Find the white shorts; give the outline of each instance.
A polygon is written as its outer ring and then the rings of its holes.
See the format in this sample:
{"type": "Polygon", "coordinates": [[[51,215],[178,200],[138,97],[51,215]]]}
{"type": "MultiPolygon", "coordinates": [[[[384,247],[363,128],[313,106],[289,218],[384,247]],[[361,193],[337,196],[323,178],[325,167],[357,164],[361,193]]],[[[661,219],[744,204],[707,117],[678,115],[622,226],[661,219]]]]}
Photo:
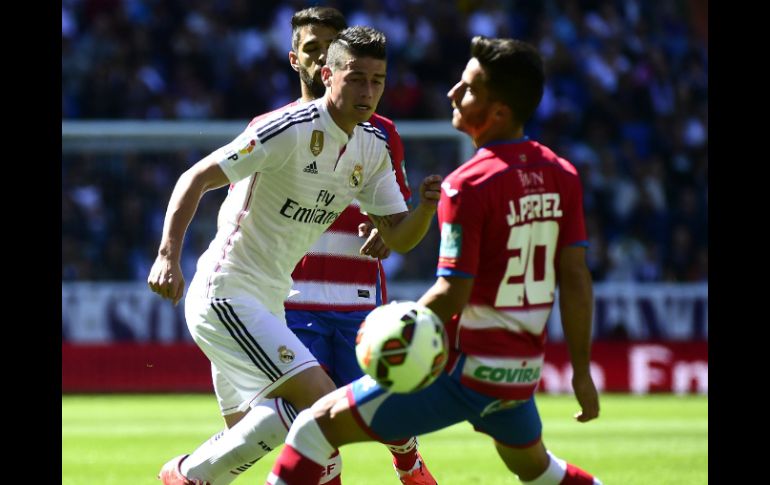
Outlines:
{"type": "Polygon", "coordinates": [[[246,410],[251,406],[256,405],[272,391],[293,376],[308,368],[319,365],[316,359],[287,326],[285,320],[268,311],[256,298],[242,295],[229,298],[205,298],[190,290],[185,300],[185,314],[188,327],[193,339],[212,363],[212,376],[215,392],[223,415],[246,410]]]}

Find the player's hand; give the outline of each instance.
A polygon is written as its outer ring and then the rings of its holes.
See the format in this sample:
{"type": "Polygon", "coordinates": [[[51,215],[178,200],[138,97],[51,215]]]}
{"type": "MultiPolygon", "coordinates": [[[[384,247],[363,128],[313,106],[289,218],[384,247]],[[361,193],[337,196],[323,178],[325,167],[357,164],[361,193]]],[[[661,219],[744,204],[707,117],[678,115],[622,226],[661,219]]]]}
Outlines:
{"type": "Polygon", "coordinates": [[[599,413],[599,400],[598,393],[589,371],[588,371],[573,374],[572,383],[573,389],[577,400],[581,407],[581,411],[575,414],[574,417],[578,422],[586,422],[598,417],[599,413]]]}
{"type": "Polygon", "coordinates": [[[358,227],[358,233],[359,237],[367,237],[367,239],[358,252],[362,255],[366,255],[374,258],[385,259],[390,255],[390,248],[388,248],[379,233],[379,232],[370,221],[362,222],[358,227]]]}
{"type": "Polygon", "coordinates": [[[183,296],[185,286],[185,282],[180,265],[178,261],[174,261],[165,256],[159,255],[156,259],[151,269],[147,280],[149,288],[163,298],[172,300],[173,304],[176,306],[183,296]]]}
{"type": "Polygon", "coordinates": [[[420,188],[420,204],[430,205],[435,211],[441,194],[441,183],[444,177],[434,174],[426,177],[422,182],[420,188]]]}

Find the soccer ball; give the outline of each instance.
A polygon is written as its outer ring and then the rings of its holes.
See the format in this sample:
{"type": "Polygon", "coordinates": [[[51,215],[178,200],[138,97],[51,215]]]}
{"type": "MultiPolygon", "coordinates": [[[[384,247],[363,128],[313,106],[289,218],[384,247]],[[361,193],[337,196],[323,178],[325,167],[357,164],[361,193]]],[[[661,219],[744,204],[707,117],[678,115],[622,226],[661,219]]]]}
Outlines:
{"type": "Polygon", "coordinates": [[[435,380],[442,371],[447,361],[448,341],[443,323],[431,310],[415,302],[405,301],[391,303],[376,308],[365,318],[358,331],[356,341],[356,354],[358,362],[363,371],[376,380],[379,385],[392,392],[399,393],[415,392],[426,387],[435,380]]]}

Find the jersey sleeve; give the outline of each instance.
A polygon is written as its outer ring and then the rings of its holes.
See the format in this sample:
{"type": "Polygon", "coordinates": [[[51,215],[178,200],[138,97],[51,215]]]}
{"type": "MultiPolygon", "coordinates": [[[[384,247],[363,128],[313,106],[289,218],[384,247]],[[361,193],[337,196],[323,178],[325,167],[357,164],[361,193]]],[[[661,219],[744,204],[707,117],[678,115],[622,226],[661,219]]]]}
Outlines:
{"type": "Polygon", "coordinates": [[[480,242],[483,225],[483,217],[484,211],[475,192],[466,188],[453,186],[456,182],[450,179],[445,181],[442,185],[442,191],[438,209],[441,235],[437,276],[449,276],[474,277],[477,273],[480,255],[480,242]]]}
{"type": "Polygon", "coordinates": [[[298,131],[290,125],[287,129],[280,130],[280,125],[277,129],[269,122],[252,124],[231,142],[215,151],[213,155],[218,161],[219,165],[232,184],[257,172],[271,172],[279,170],[291,157],[297,146],[298,131]]]}
{"type": "Polygon", "coordinates": [[[381,216],[394,214],[404,212],[408,210],[396,178],[396,174],[388,152],[383,145],[382,155],[379,162],[374,167],[375,171],[362,190],[356,197],[360,204],[362,211],[372,214],[381,216]]]}
{"type": "Polygon", "coordinates": [[[562,204],[564,215],[561,221],[559,240],[558,245],[560,248],[570,246],[588,246],[583,205],[583,194],[582,185],[579,176],[576,171],[574,174],[567,174],[567,189],[563,194],[565,198],[562,204]]]}
{"type": "Polygon", "coordinates": [[[405,201],[410,204],[412,195],[406,174],[405,163],[405,152],[402,140],[393,121],[381,115],[375,114],[369,121],[386,135],[392,164],[401,192],[405,201]]]}

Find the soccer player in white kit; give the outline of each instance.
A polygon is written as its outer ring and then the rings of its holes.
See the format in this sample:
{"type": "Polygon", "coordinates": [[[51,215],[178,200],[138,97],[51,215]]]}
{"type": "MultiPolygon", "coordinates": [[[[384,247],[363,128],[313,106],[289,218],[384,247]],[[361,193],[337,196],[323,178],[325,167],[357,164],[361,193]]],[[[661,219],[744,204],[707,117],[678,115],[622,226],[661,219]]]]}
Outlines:
{"type": "Polygon", "coordinates": [[[200,258],[185,301],[185,316],[194,340],[242,399],[237,411],[249,411],[245,417],[215,440],[209,440],[191,454],[175,457],[164,466],[159,476],[165,485],[213,483],[236,467],[254,461],[283,442],[296,410],[303,410],[336,386],[285,323],[283,303],[291,288],[291,273],[298,260],[355,197],[389,247],[400,252],[408,251],[420,241],[430,226],[440,194],[440,175],[426,176],[420,187],[420,204],[408,213],[394,174],[385,142],[378,130],[367,123],[383,93],[386,69],[384,34],[367,27],[354,27],[343,30],[328,48],[327,64],[321,71],[327,94],[320,100],[280,110],[251,125],[233,141],[210,154],[185,172],[176,184],[168,206],[158,256],[147,279],[151,290],[177,304],[183,295],[185,283],[179,263],[184,234],[204,192],[234,183],[220,210],[217,235],[200,258]]]}

